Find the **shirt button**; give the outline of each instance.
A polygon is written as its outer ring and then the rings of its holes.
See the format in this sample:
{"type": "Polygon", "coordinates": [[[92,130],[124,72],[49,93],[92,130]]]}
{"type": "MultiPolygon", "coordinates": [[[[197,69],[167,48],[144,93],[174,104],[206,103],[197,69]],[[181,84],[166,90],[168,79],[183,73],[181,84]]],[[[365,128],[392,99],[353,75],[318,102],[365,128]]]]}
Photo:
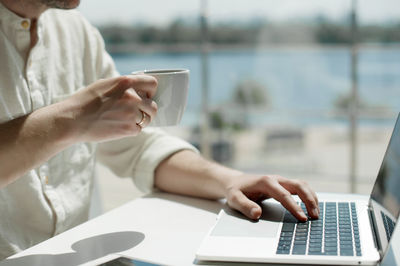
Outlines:
{"type": "Polygon", "coordinates": [[[27,20],[23,20],[21,23],[21,25],[24,29],[28,29],[30,25],[30,24],[27,20]]]}

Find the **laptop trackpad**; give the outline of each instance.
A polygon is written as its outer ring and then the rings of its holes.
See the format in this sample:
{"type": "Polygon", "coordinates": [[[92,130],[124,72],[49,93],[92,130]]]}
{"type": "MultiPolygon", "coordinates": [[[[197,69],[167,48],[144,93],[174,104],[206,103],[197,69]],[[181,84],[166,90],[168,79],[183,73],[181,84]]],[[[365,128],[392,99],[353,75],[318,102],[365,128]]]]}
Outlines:
{"type": "Polygon", "coordinates": [[[227,208],[225,210],[221,210],[217,223],[211,233],[211,236],[238,237],[276,237],[285,209],[279,203],[269,202],[264,202],[262,205],[262,216],[258,221],[254,221],[246,217],[237,211],[227,208]]]}

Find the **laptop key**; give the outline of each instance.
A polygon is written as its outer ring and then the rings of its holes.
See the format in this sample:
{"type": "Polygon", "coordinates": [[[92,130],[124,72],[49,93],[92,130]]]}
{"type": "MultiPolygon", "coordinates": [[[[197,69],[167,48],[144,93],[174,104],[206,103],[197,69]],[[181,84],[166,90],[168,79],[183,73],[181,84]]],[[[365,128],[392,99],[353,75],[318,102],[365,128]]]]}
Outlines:
{"type": "Polygon", "coordinates": [[[310,234],[311,236],[315,236],[322,235],[322,230],[318,230],[320,231],[311,231],[310,234]]]}
{"type": "Polygon", "coordinates": [[[312,248],[317,247],[321,248],[322,244],[322,242],[315,242],[317,243],[310,242],[309,244],[309,248],[312,248]]]}
{"type": "Polygon", "coordinates": [[[325,242],[325,247],[337,247],[337,242],[325,242]]]}
{"type": "Polygon", "coordinates": [[[290,236],[284,236],[282,237],[281,235],[280,240],[281,241],[291,241],[292,239],[292,237],[290,236]]]}
{"type": "Polygon", "coordinates": [[[323,253],[325,254],[323,255],[327,255],[336,256],[338,254],[337,251],[327,251],[323,253]]]}
{"type": "Polygon", "coordinates": [[[325,254],[320,251],[316,251],[312,252],[310,251],[309,250],[308,255],[323,255],[325,254]]]}
{"type": "Polygon", "coordinates": [[[289,249],[290,251],[290,244],[281,244],[281,242],[278,246],[278,250],[284,250],[289,249]]]}
{"type": "Polygon", "coordinates": [[[325,247],[325,251],[337,251],[337,247],[332,247],[334,246],[330,247],[325,247]]]}
{"type": "Polygon", "coordinates": [[[309,250],[309,252],[321,252],[322,248],[320,247],[310,247],[309,250]]]}
{"type": "Polygon", "coordinates": [[[331,239],[336,240],[337,239],[337,235],[335,234],[325,234],[325,239],[331,239]]]}
{"type": "Polygon", "coordinates": [[[340,252],[340,256],[353,256],[354,254],[353,255],[353,250],[351,249],[352,250],[348,249],[344,249],[346,250],[341,250],[340,252]]]}
{"type": "Polygon", "coordinates": [[[296,245],[307,245],[307,240],[306,239],[304,240],[295,240],[293,244],[296,245]]]}
{"type": "Polygon", "coordinates": [[[295,227],[295,224],[293,223],[283,223],[282,230],[280,231],[285,232],[293,232],[295,227]]]}
{"type": "Polygon", "coordinates": [[[284,245],[286,245],[290,247],[291,243],[291,241],[280,241],[279,244],[279,246],[284,245]]]}
{"type": "Polygon", "coordinates": [[[281,237],[290,236],[290,238],[293,234],[293,232],[282,232],[281,235],[281,237]]]}
{"type": "Polygon", "coordinates": [[[301,236],[308,235],[308,231],[303,229],[298,230],[296,232],[296,236],[301,236]]]}
{"type": "Polygon", "coordinates": [[[277,254],[290,254],[290,249],[284,250],[282,250],[278,249],[276,253],[277,254]]]}
{"type": "Polygon", "coordinates": [[[294,246],[292,252],[292,254],[297,255],[304,255],[306,252],[306,245],[296,245],[298,246],[294,246]]]}
{"type": "Polygon", "coordinates": [[[340,241],[350,241],[354,238],[347,236],[341,236],[340,239],[340,241]]]}

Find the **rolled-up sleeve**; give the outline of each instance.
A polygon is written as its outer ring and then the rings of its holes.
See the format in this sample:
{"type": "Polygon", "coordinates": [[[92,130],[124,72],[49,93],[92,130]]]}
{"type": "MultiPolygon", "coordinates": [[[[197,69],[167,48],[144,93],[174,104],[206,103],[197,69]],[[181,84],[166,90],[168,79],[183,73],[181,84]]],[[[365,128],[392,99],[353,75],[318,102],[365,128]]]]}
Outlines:
{"type": "MultiPolygon", "coordinates": [[[[151,192],[154,187],[154,173],[159,163],[171,155],[181,150],[190,150],[198,152],[196,148],[187,142],[174,136],[169,135],[159,128],[146,128],[137,136],[131,137],[100,143],[97,146],[97,160],[106,166],[119,177],[132,177],[135,184],[139,189],[145,193],[151,192]]],[[[92,43],[96,44],[97,50],[93,49],[91,52],[94,60],[86,60],[86,62],[95,62],[95,65],[91,67],[96,70],[97,79],[114,77],[119,75],[115,68],[114,62],[105,49],[103,39],[97,30],[88,24],[91,29],[91,34],[89,36],[93,37],[92,43]]]]}
{"type": "Polygon", "coordinates": [[[191,150],[198,153],[198,150],[189,143],[179,138],[167,134],[163,131],[157,128],[145,128],[138,136],[126,138],[100,143],[97,148],[97,157],[100,162],[107,166],[117,175],[121,177],[132,177],[135,184],[139,189],[145,193],[151,192],[154,188],[154,174],[157,167],[164,159],[177,152],[183,150],[191,150]]]}

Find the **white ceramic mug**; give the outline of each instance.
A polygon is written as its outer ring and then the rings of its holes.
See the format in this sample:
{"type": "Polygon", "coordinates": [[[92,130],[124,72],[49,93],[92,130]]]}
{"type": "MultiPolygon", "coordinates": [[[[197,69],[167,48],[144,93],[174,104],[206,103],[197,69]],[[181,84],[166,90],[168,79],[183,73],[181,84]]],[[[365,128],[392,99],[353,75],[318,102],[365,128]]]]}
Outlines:
{"type": "Polygon", "coordinates": [[[134,72],[131,74],[143,74],[150,75],[156,78],[158,82],[157,92],[153,99],[157,103],[158,111],[149,126],[172,126],[176,125],[180,122],[186,107],[189,84],[189,70],[185,69],[156,69],[154,70],[147,70],[134,72]]]}

